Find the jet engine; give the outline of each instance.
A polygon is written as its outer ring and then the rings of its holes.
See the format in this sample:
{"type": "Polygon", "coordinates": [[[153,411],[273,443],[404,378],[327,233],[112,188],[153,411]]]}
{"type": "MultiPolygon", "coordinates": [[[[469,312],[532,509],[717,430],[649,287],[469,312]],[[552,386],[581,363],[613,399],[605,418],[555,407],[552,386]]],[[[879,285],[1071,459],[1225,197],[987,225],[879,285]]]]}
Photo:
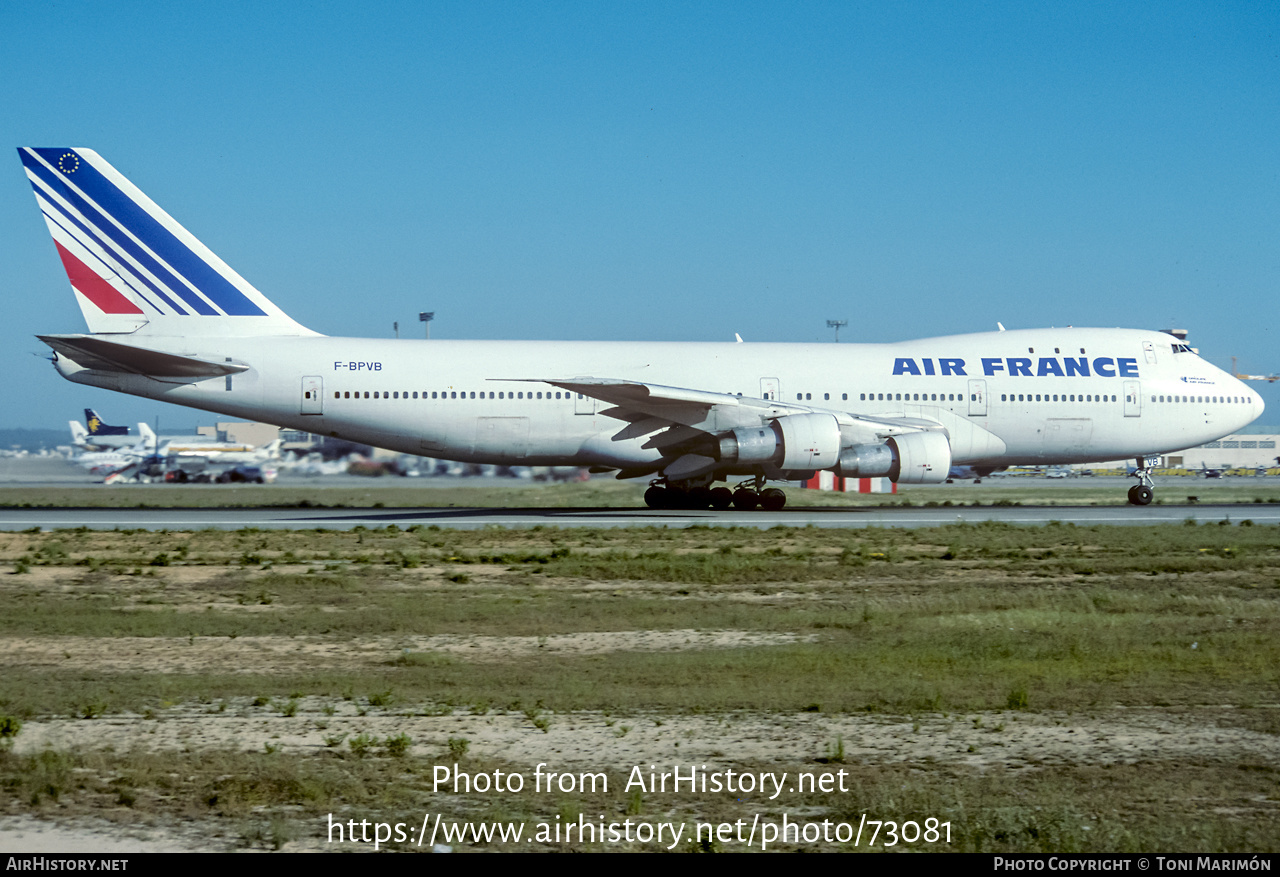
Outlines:
{"type": "Polygon", "coordinates": [[[885,444],[860,444],[842,449],[839,461],[834,470],[836,474],[845,477],[874,477],[887,476],[896,483],[940,483],[945,481],[952,459],[950,444],[946,436],[939,432],[915,432],[890,437],[885,444]]]}
{"type": "Polygon", "coordinates": [[[800,414],[777,418],[765,426],[734,429],[717,437],[719,462],[734,465],[771,465],[780,470],[796,472],[829,469],[844,477],[888,477],[898,483],[940,483],[945,481],[951,462],[951,448],[947,436],[940,432],[914,432],[891,437],[883,444],[859,444],[843,448],[839,425],[834,416],[823,414],[800,414]]]}
{"type": "Polygon", "coordinates": [[[834,416],[823,414],[797,414],[776,419],[766,426],[735,429],[718,437],[720,462],[735,464],[772,464],[783,470],[812,470],[833,468],[839,461],[841,445],[840,427],[834,416]]]}

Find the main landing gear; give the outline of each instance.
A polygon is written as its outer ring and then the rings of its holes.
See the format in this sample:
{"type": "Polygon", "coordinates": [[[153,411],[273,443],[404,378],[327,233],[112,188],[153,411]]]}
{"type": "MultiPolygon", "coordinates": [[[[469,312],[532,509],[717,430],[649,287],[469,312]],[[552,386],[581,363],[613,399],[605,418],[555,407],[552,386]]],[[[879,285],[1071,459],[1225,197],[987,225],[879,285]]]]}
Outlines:
{"type": "Polygon", "coordinates": [[[1137,467],[1132,476],[1139,480],[1139,484],[1135,485],[1128,490],[1128,502],[1134,505],[1145,506],[1150,504],[1154,497],[1154,484],[1150,474],[1148,465],[1150,461],[1144,457],[1138,457],[1137,462],[1137,467]]]}
{"type": "Polygon", "coordinates": [[[661,480],[653,482],[644,495],[646,505],[655,509],[677,509],[698,510],[710,508],[721,510],[727,509],[732,505],[735,509],[747,511],[759,508],[768,511],[779,511],[786,505],[786,494],[778,488],[763,488],[764,478],[758,478],[731,490],[727,487],[710,488],[706,485],[691,486],[678,482],[664,484],[661,480]]]}

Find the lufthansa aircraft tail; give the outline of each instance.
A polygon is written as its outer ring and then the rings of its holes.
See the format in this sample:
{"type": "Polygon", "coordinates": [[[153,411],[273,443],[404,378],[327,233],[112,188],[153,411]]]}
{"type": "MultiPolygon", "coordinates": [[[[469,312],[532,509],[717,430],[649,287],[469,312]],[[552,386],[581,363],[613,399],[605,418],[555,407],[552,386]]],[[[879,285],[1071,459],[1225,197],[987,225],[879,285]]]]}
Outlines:
{"type": "Polygon", "coordinates": [[[85,148],[19,148],[21,158],[91,334],[132,334],[134,343],[145,341],[141,336],[196,336],[316,335],[290,318],[95,152],[85,148]]]}

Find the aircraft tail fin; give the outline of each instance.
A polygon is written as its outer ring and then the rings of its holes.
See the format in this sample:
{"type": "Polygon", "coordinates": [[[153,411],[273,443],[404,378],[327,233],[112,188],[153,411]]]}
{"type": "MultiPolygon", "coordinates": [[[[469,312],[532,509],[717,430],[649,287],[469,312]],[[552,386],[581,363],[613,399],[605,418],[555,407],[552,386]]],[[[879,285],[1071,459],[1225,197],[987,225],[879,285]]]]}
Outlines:
{"type": "Polygon", "coordinates": [[[138,422],[138,430],[140,439],[140,443],[147,447],[151,447],[157,441],[157,436],[150,426],[144,422],[138,422]]]}
{"type": "Polygon", "coordinates": [[[84,425],[72,419],[69,423],[72,440],[73,445],[79,446],[84,444],[88,441],[89,434],[84,425]]]}
{"type": "Polygon", "coordinates": [[[218,336],[315,335],[283,312],[94,151],[86,148],[19,148],[20,156],[90,332],[218,336]]]}
{"type": "Polygon", "coordinates": [[[106,425],[92,408],[84,408],[85,422],[89,435],[96,436],[128,435],[128,427],[106,425]]]}

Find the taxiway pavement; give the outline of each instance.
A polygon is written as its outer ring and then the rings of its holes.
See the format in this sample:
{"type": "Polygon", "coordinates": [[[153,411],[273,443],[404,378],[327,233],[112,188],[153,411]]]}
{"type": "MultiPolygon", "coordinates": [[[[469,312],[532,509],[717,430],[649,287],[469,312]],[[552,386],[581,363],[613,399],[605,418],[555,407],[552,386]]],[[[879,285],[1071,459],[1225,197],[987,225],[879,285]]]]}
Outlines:
{"type": "Polygon", "coordinates": [[[1194,520],[1198,523],[1237,523],[1247,519],[1256,524],[1280,524],[1280,504],[1181,505],[1068,507],[1064,506],[985,506],[837,508],[801,507],[774,512],[712,511],[680,511],[615,508],[562,508],[196,509],[0,509],[0,531],[86,528],[104,530],[180,530],[257,528],[287,530],[377,528],[395,525],[404,528],[416,525],[458,529],[493,527],[674,527],[711,526],[769,528],[780,526],[834,528],[896,527],[912,528],[992,521],[1031,526],[1055,523],[1082,525],[1150,525],[1194,520]]]}

